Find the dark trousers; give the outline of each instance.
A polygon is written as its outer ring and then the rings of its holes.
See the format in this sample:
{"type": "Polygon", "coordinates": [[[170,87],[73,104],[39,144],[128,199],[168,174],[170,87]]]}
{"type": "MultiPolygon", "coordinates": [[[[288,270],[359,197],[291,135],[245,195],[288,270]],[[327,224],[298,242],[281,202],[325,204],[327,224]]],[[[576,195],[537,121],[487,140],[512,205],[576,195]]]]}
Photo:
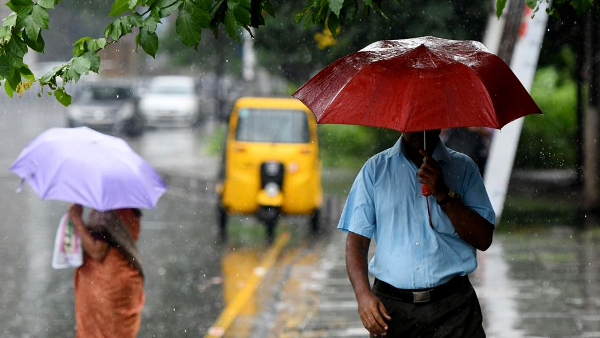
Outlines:
{"type": "MultiPolygon", "coordinates": [[[[373,287],[373,293],[381,300],[392,319],[388,323],[388,329],[386,337],[409,337],[422,338],[445,337],[484,338],[485,334],[482,324],[482,314],[479,302],[471,283],[467,282],[455,291],[442,298],[423,303],[415,303],[393,297],[377,287],[377,281],[373,287]]],[[[375,337],[372,333],[370,337],[375,337]]]]}

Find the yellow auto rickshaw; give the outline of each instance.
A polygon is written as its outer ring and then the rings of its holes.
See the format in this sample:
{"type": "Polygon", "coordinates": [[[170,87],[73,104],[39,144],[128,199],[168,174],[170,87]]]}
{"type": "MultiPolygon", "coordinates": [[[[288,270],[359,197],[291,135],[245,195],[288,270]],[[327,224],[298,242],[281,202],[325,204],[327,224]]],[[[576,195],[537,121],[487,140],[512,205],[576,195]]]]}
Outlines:
{"type": "Polygon", "coordinates": [[[236,101],[229,119],[220,174],[220,182],[217,186],[219,223],[222,235],[226,234],[227,219],[229,214],[255,214],[266,226],[267,235],[272,238],[277,222],[281,215],[309,215],[311,230],[315,232],[319,229],[320,210],[322,205],[321,166],[319,155],[316,120],[311,111],[297,99],[289,98],[272,98],[244,97],[236,101]]]}

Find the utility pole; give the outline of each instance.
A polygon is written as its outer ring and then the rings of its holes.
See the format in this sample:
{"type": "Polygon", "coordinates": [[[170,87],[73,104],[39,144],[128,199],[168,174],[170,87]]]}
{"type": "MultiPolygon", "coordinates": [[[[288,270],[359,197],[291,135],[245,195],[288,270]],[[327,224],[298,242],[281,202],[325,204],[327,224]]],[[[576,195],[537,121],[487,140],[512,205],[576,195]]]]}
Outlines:
{"type": "Polygon", "coordinates": [[[593,5],[586,15],[584,37],[585,41],[584,58],[584,83],[588,89],[588,97],[583,118],[583,135],[584,145],[583,150],[585,155],[583,162],[583,212],[591,214],[598,214],[600,202],[600,180],[598,172],[600,165],[600,157],[598,143],[598,139],[600,136],[600,119],[599,115],[600,103],[600,31],[600,22],[597,12],[597,5],[593,5]]]}
{"type": "Polygon", "coordinates": [[[254,40],[250,33],[244,30],[243,33],[243,52],[242,56],[243,68],[242,73],[245,84],[245,95],[252,96],[257,95],[259,91],[256,85],[256,54],[254,50],[254,40]]]}

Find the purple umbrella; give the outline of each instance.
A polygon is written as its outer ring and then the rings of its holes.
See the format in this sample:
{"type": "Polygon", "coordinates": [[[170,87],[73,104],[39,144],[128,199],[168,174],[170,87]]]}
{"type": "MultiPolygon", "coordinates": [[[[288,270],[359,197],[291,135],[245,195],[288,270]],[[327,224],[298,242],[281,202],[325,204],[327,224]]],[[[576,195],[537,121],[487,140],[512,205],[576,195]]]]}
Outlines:
{"type": "Polygon", "coordinates": [[[81,204],[102,211],[124,208],[154,208],[162,194],[166,191],[166,186],[156,171],[143,159],[122,139],[104,134],[85,127],[79,128],[52,128],[42,133],[26,146],[9,169],[28,183],[43,200],[58,200],[81,204]]]}

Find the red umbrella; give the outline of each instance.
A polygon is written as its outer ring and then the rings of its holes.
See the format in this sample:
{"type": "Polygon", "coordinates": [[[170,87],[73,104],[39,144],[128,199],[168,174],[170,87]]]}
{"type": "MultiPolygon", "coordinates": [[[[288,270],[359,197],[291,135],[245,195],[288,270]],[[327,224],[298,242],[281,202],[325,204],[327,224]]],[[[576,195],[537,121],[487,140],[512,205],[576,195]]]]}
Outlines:
{"type": "Polygon", "coordinates": [[[542,112],[508,66],[481,43],[474,41],[448,40],[429,36],[410,39],[379,41],[334,62],[314,76],[292,95],[297,98],[313,111],[319,123],[366,125],[393,129],[404,132],[461,127],[490,127],[499,129],[508,123],[522,116],[542,112]]]}

